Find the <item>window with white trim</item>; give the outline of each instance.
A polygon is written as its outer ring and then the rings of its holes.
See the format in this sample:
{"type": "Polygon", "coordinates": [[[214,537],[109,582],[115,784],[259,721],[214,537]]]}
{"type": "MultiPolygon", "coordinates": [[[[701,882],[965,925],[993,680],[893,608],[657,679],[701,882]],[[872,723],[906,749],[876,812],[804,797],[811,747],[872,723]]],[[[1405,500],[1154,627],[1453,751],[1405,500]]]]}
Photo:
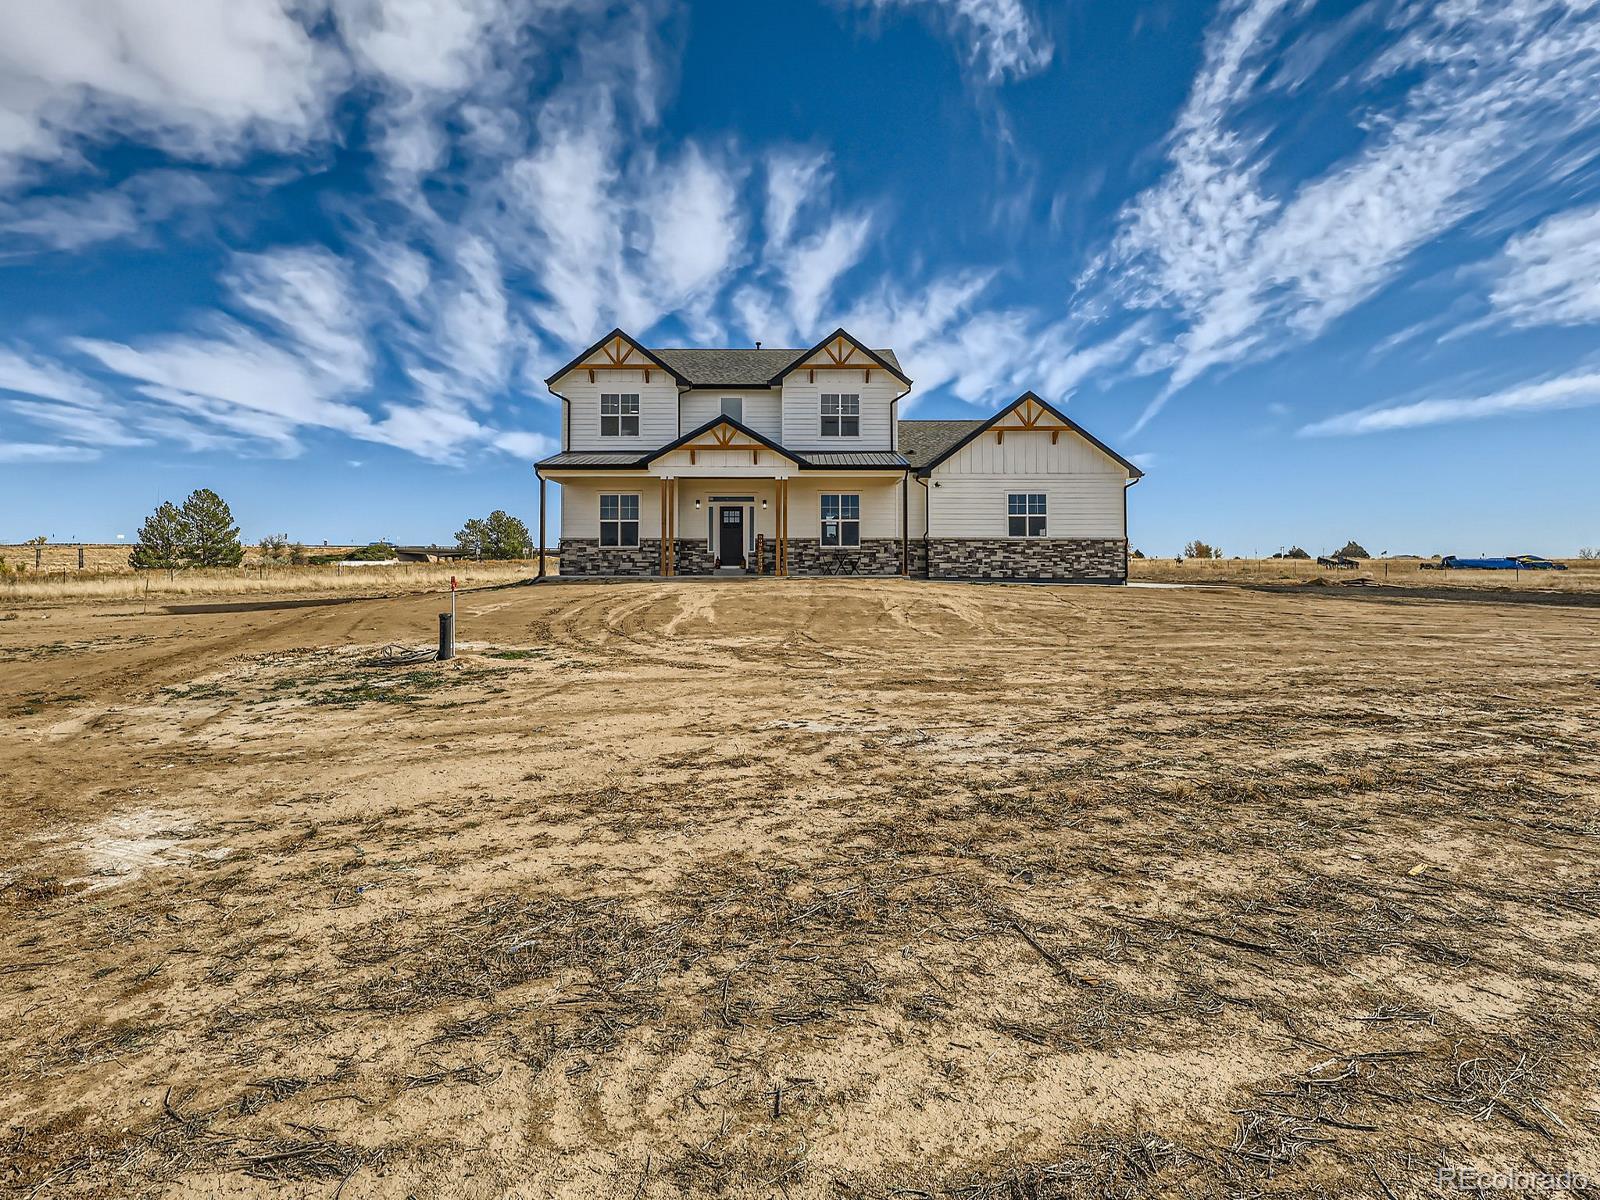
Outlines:
{"type": "Polygon", "coordinates": [[[600,436],[639,436],[639,394],[601,394],[600,436]]]}
{"type": "Polygon", "coordinates": [[[639,543],[639,496],[635,494],[603,494],[599,497],[600,519],[600,545],[608,547],[637,547],[639,543]]]}
{"type": "Polygon", "coordinates": [[[860,497],[856,494],[824,494],[820,496],[821,508],[821,545],[833,547],[854,547],[860,545],[860,497]]]}
{"type": "Polygon", "coordinates": [[[1008,494],[1008,534],[1012,537],[1045,537],[1047,526],[1047,499],[1045,494],[1008,494]]]}
{"type": "Polygon", "coordinates": [[[723,397],[720,402],[720,412],[722,416],[728,417],[736,421],[743,422],[743,397],[723,397]]]}
{"type": "Polygon", "coordinates": [[[855,437],[860,435],[859,394],[821,394],[821,436],[855,437]]]}

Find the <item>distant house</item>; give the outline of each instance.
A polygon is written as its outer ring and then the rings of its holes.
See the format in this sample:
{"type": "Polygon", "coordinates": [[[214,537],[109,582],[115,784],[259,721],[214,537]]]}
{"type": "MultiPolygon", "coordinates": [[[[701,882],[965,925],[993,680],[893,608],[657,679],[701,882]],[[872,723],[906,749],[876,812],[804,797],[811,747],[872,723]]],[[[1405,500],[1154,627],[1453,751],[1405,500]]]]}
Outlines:
{"type": "Polygon", "coordinates": [[[1126,491],[1143,473],[1033,392],[1028,391],[985,420],[910,420],[899,418],[899,406],[913,386],[892,350],[868,348],[841,328],[810,349],[650,349],[617,329],[552,374],[546,383],[562,403],[562,450],[536,465],[539,478],[562,487],[560,550],[562,575],[660,576],[722,573],[908,575],[931,578],[1125,582],[1127,573],[1126,491]]]}

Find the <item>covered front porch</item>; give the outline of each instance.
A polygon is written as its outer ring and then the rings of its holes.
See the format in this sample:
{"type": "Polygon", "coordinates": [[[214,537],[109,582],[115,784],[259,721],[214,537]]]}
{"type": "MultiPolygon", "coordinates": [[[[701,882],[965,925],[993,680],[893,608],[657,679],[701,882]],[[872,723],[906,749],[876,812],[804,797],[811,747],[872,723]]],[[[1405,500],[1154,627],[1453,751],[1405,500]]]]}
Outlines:
{"type": "Polygon", "coordinates": [[[728,471],[637,471],[625,473],[551,472],[547,478],[561,487],[560,553],[562,574],[665,577],[733,573],[774,576],[848,574],[884,576],[909,573],[911,554],[907,516],[910,483],[903,471],[729,473],[728,471]]]}

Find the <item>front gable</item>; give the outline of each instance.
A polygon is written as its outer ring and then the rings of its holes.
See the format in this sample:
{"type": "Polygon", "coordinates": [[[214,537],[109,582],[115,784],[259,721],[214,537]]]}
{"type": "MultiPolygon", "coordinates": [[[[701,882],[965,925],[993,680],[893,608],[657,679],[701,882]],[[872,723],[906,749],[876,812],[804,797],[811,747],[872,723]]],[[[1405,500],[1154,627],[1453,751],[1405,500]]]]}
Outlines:
{"type": "Polygon", "coordinates": [[[601,382],[600,376],[607,372],[642,372],[644,382],[651,383],[654,373],[663,373],[677,383],[687,387],[688,381],[630,335],[619,329],[613,330],[545,380],[546,385],[552,388],[562,377],[574,372],[585,372],[589,383],[601,382]]]}
{"type": "Polygon", "coordinates": [[[880,355],[840,327],[769,380],[771,386],[778,386],[790,375],[798,371],[806,371],[808,382],[816,382],[816,371],[861,371],[863,382],[871,382],[874,372],[887,375],[897,380],[909,390],[911,380],[880,355]]]}
{"type": "Polygon", "coordinates": [[[1030,390],[921,466],[917,474],[926,476],[970,447],[990,442],[997,448],[1004,447],[1008,435],[1048,435],[1048,445],[1058,447],[1064,434],[1070,439],[1079,439],[1126,472],[1129,479],[1138,479],[1144,474],[1137,466],[1102,442],[1030,390]]]}
{"type": "Polygon", "coordinates": [[[744,467],[792,468],[801,465],[799,460],[776,443],[731,417],[723,416],[713,419],[643,459],[641,464],[647,468],[676,468],[733,469],[744,467]]]}

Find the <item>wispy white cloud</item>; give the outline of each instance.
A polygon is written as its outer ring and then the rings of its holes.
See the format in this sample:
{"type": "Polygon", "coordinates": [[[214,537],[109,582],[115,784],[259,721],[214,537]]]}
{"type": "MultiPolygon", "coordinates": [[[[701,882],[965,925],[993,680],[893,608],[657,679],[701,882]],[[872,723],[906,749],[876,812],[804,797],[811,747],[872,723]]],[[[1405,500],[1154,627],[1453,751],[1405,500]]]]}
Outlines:
{"type": "Polygon", "coordinates": [[[777,267],[789,298],[790,312],[794,325],[802,331],[816,329],[822,310],[842,276],[858,263],[866,250],[873,220],[869,213],[853,213],[832,217],[822,229],[782,249],[777,267]]]}
{"type": "Polygon", "coordinates": [[[187,158],[214,161],[232,158],[250,144],[286,149],[324,135],[328,105],[346,70],[340,57],[308,32],[306,6],[291,0],[91,0],[16,0],[0,7],[0,182],[35,164],[74,160],[84,139],[124,133],[187,158]]]}
{"type": "Polygon", "coordinates": [[[1295,185],[1267,186],[1276,146],[1259,101],[1275,85],[1262,79],[1300,7],[1288,0],[1229,0],[1207,42],[1204,63],[1170,137],[1168,170],[1162,180],[1127,207],[1119,236],[1083,279],[1095,296],[1169,318],[1153,328],[1164,347],[1144,357],[1145,368],[1168,374],[1166,385],[1134,426],[1139,429],[1176,392],[1213,368],[1260,358],[1324,332],[1334,321],[1397,280],[1416,252],[1524,181],[1576,131],[1593,125],[1600,92],[1600,38],[1588,0],[1459,0],[1439,5],[1400,4],[1389,11],[1392,42],[1366,70],[1370,81],[1407,78],[1390,107],[1363,115],[1366,137],[1353,154],[1295,185]]]}
{"type": "Polygon", "coordinates": [[[210,209],[221,201],[220,188],[195,173],[175,171],[147,171],[132,176],[113,188],[69,194],[35,194],[18,199],[0,200],[0,246],[13,253],[39,248],[72,251],[103,242],[125,239],[146,242],[174,216],[210,209]]]}
{"type": "Polygon", "coordinates": [[[94,405],[102,399],[102,393],[94,384],[78,372],[35,355],[27,355],[11,350],[0,349],[0,393],[12,393],[82,406],[94,405]]]}
{"type": "Polygon", "coordinates": [[[797,216],[803,208],[818,201],[831,185],[828,155],[821,153],[808,153],[790,150],[770,155],[766,165],[766,182],[765,229],[767,244],[772,247],[782,247],[789,242],[797,216]]]}
{"type": "Polygon", "coordinates": [[[0,441],[0,463],[15,464],[44,464],[93,461],[100,457],[100,452],[88,447],[43,443],[20,443],[0,441]]]}
{"type": "Polygon", "coordinates": [[[1420,428],[1432,425],[1600,405],[1600,372],[1582,372],[1469,398],[1429,399],[1344,413],[1305,426],[1298,432],[1305,437],[1347,436],[1420,428]]]}
{"type": "Polygon", "coordinates": [[[1500,316],[1518,326],[1590,324],[1600,322],[1600,205],[1557,215],[1526,234],[1514,238],[1507,244],[1501,265],[1500,276],[1490,295],[1491,304],[1500,316]]]}
{"type": "Polygon", "coordinates": [[[991,84],[1035,74],[1050,65],[1054,52],[1053,42],[1023,0],[837,0],[849,7],[870,9],[881,15],[898,11],[915,12],[930,20],[962,49],[964,57],[984,81],[991,84]]]}

